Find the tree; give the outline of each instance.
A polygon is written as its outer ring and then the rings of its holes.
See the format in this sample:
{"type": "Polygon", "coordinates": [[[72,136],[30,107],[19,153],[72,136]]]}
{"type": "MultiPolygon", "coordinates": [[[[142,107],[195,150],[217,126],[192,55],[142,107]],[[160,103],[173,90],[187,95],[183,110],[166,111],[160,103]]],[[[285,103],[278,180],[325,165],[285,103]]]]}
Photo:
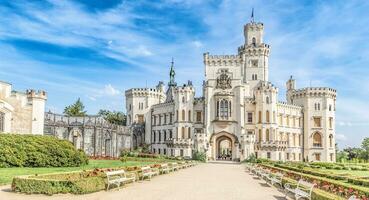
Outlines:
{"type": "Polygon", "coordinates": [[[79,97],[76,102],[73,104],[66,107],[65,106],[64,113],[65,115],[70,116],[86,116],[86,111],[84,111],[85,108],[83,104],[80,99],[79,97]]]}
{"type": "Polygon", "coordinates": [[[126,125],[126,115],[122,112],[116,111],[100,110],[98,113],[98,115],[102,116],[104,119],[113,124],[122,125],[126,125]]]}
{"type": "Polygon", "coordinates": [[[365,160],[369,160],[369,136],[368,138],[364,138],[364,139],[361,146],[363,150],[361,153],[361,154],[360,158],[365,160]]]}

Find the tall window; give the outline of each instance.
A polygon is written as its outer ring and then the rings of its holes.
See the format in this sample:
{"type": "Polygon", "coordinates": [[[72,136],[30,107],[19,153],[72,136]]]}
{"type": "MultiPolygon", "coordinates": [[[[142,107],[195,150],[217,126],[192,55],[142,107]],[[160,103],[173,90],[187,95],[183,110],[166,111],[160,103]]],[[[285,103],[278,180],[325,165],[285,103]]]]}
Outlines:
{"type": "Polygon", "coordinates": [[[188,133],[187,138],[190,138],[191,136],[191,129],[192,128],[188,127],[188,133]]]}
{"type": "Polygon", "coordinates": [[[199,111],[197,112],[196,113],[196,120],[197,122],[201,122],[201,117],[202,119],[201,114],[201,112],[199,111]]]}
{"type": "Polygon", "coordinates": [[[270,141],[270,134],[269,129],[266,129],[266,141],[270,141]]]}
{"type": "Polygon", "coordinates": [[[329,135],[329,146],[332,147],[333,147],[333,135],[331,135],[333,134],[329,135]]]}
{"type": "Polygon", "coordinates": [[[253,117],[251,112],[247,113],[247,121],[248,123],[252,123],[253,121],[253,117]]]}
{"type": "Polygon", "coordinates": [[[252,44],[255,48],[256,44],[256,38],[253,37],[252,40],[252,44]]]}
{"type": "Polygon", "coordinates": [[[263,112],[259,111],[258,122],[259,123],[263,122],[262,121],[262,113],[263,112]]]}
{"type": "Polygon", "coordinates": [[[188,111],[188,121],[191,122],[191,111],[188,111]]]}
{"type": "Polygon", "coordinates": [[[266,122],[269,123],[270,123],[270,115],[269,111],[266,111],[266,122]]]}
{"type": "Polygon", "coordinates": [[[289,128],[290,125],[290,117],[288,115],[286,118],[286,123],[289,128]]]}
{"type": "Polygon", "coordinates": [[[258,136],[258,141],[261,142],[262,140],[262,132],[260,128],[259,130],[259,135],[258,133],[259,138],[258,136]]]}
{"type": "Polygon", "coordinates": [[[169,124],[172,124],[172,113],[169,113],[169,124]]]}
{"type": "Polygon", "coordinates": [[[329,119],[329,128],[331,128],[332,130],[333,126],[333,118],[331,116],[329,119]]]}
{"type": "Polygon", "coordinates": [[[5,114],[1,112],[0,113],[0,132],[4,132],[5,117],[5,114]]]}
{"type": "Polygon", "coordinates": [[[184,139],[185,135],[185,127],[182,127],[181,130],[181,138],[184,139]]]}
{"type": "Polygon", "coordinates": [[[179,113],[177,109],[176,114],[176,120],[179,121],[179,113]]]}
{"type": "Polygon", "coordinates": [[[231,117],[231,102],[225,99],[220,99],[222,100],[217,101],[217,117],[218,117],[225,119],[229,119],[227,118],[231,117]]]}
{"type": "Polygon", "coordinates": [[[185,121],[185,110],[182,110],[182,121],[185,121]]]}
{"type": "Polygon", "coordinates": [[[266,103],[269,104],[270,102],[270,100],[268,96],[266,98],[266,103]]]}
{"type": "Polygon", "coordinates": [[[313,134],[313,146],[316,147],[322,147],[322,138],[320,133],[317,132],[313,134]]]}

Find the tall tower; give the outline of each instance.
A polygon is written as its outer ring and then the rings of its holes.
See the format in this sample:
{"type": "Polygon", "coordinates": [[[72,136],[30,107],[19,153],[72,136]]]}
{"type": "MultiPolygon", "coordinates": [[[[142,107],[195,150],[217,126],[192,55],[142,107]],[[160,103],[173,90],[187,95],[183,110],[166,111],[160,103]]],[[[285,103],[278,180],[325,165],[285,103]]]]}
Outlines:
{"type": "Polygon", "coordinates": [[[256,23],[254,20],[254,16],[252,11],[251,21],[244,26],[244,30],[245,44],[239,48],[239,52],[242,56],[244,61],[243,70],[244,82],[249,83],[251,88],[254,88],[259,81],[268,81],[269,79],[268,67],[269,59],[270,45],[263,43],[264,26],[263,23],[256,23]]]}

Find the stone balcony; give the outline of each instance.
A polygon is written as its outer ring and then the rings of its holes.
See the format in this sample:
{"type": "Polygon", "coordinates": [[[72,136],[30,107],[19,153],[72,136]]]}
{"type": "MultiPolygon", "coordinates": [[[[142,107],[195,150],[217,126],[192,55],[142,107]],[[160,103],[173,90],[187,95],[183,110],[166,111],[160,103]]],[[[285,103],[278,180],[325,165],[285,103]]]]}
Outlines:
{"type": "Polygon", "coordinates": [[[263,142],[258,142],[257,145],[261,150],[271,149],[275,150],[279,149],[277,150],[285,150],[288,146],[288,142],[286,141],[261,141],[263,142]]]}
{"type": "Polygon", "coordinates": [[[166,143],[168,147],[184,147],[184,148],[192,146],[194,143],[192,139],[184,139],[176,138],[172,138],[167,140],[166,139],[165,143],[165,145],[166,143]]]}

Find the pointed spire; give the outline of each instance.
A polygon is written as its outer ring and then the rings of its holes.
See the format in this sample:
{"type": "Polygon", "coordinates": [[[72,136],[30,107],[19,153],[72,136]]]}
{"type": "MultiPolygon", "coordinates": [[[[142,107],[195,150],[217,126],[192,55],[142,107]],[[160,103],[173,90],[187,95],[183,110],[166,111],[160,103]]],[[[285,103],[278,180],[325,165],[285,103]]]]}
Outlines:
{"type": "Polygon", "coordinates": [[[252,23],[256,22],[254,20],[254,8],[252,8],[251,19],[251,23],[252,23]]]}
{"type": "Polygon", "coordinates": [[[175,75],[174,64],[174,60],[172,56],[171,66],[169,76],[170,74],[170,79],[169,86],[174,86],[176,85],[175,80],[175,75]]]}

